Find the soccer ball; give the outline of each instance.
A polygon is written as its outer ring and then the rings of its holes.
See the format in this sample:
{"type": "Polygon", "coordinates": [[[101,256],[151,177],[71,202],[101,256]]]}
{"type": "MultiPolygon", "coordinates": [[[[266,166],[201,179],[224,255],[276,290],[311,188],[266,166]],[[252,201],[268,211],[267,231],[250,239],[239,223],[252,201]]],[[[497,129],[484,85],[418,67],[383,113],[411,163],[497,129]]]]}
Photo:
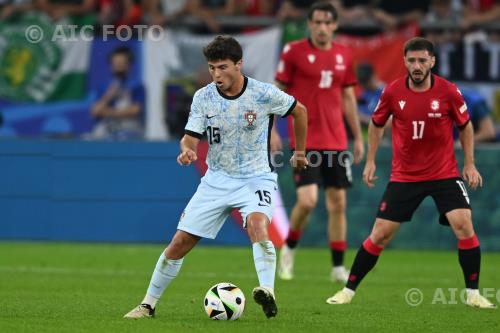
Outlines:
{"type": "Polygon", "coordinates": [[[245,308],[245,297],[242,291],[234,284],[223,282],[224,283],[219,283],[211,287],[206,294],[204,301],[205,310],[209,318],[216,320],[235,320],[241,317],[245,308]]]}

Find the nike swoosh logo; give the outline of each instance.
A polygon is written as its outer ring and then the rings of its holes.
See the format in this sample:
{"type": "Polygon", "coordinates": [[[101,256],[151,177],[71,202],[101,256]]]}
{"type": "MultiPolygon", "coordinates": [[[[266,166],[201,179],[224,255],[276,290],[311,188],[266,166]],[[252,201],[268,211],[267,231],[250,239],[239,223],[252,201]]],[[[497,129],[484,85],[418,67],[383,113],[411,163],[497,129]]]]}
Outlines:
{"type": "Polygon", "coordinates": [[[270,205],[267,205],[259,203],[258,206],[270,207],[270,205]]]}
{"type": "Polygon", "coordinates": [[[209,119],[210,119],[216,116],[217,115],[211,115],[213,116],[206,115],[206,118],[209,119]]]}

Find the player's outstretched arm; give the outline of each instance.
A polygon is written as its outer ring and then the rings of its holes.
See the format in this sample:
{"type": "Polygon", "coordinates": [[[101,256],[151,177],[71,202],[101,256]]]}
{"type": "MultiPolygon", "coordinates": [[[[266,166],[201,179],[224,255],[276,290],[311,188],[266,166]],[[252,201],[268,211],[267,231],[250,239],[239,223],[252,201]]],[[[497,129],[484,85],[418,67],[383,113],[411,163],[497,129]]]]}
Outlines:
{"type": "Polygon", "coordinates": [[[295,107],[292,111],[291,115],[294,119],[295,150],[290,162],[291,162],[293,169],[299,170],[307,167],[308,163],[305,155],[307,132],[307,111],[304,105],[297,101],[297,103],[295,107]]]}
{"type": "Polygon", "coordinates": [[[373,121],[369,124],[368,133],[368,149],[366,162],[365,167],[363,173],[363,180],[367,186],[371,188],[375,186],[375,181],[378,177],[375,176],[376,167],[375,160],[376,154],[379,144],[384,132],[384,127],[379,127],[375,125],[373,121]]]}
{"type": "Polygon", "coordinates": [[[343,108],[346,120],[353,134],[354,138],[354,163],[357,164],[363,159],[364,155],[364,145],[362,137],[360,122],[358,114],[357,102],[355,94],[353,87],[345,87],[342,91],[343,108]]]}
{"type": "Polygon", "coordinates": [[[478,186],[482,187],[482,178],[475,166],[474,159],[474,132],[472,123],[469,121],[465,127],[460,129],[460,133],[459,136],[463,151],[464,151],[464,166],[462,175],[464,179],[469,185],[472,189],[476,189],[478,186]]]}
{"type": "Polygon", "coordinates": [[[181,152],[177,158],[177,162],[181,165],[189,165],[193,162],[197,160],[197,155],[196,153],[198,144],[200,141],[199,139],[189,135],[185,134],[180,142],[180,148],[181,152]]]}

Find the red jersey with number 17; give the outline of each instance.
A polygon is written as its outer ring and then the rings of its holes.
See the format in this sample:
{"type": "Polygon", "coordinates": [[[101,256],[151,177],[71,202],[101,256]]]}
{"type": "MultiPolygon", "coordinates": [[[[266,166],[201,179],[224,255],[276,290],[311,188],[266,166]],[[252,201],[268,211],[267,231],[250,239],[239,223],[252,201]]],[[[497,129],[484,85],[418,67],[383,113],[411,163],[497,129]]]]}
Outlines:
{"type": "Polygon", "coordinates": [[[392,114],[392,133],[393,149],[391,181],[400,182],[411,182],[426,181],[459,177],[459,172],[455,156],[453,138],[453,126],[454,122],[459,128],[466,126],[469,120],[469,116],[466,105],[459,90],[455,85],[436,75],[431,75],[431,88],[423,92],[415,92],[409,88],[408,77],[400,78],[386,87],[372,116],[373,123],[377,126],[383,126],[392,114]]]}
{"type": "MultiPolygon", "coordinates": [[[[307,107],[308,115],[308,129],[306,147],[310,149],[331,150],[347,150],[347,137],[343,119],[342,104],[342,89],[356,84],[351,52],[344,46],[334,43],[329,50],[323,50],[316,48],[307,38],[284,45],[275,80],[287,86],[287,92],[307,107]]],[[[293,120],[289,118],[288,127],[289,139],[291,147],[295,148],[295,139],[293,135],[293,120]]]]}

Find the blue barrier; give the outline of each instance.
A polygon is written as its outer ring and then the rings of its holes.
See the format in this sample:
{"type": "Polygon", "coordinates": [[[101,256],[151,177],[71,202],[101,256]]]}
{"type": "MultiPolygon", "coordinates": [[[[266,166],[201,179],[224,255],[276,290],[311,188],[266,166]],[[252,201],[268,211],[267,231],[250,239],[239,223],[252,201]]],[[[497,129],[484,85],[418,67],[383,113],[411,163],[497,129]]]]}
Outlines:
{"type": "MultiPolygon", "coordinates": [[[[178,143],[50,141],[17,141],[2,141],[0,147],[0,239],[119,242],[167,242],[174,234],[180,214],[196,189],[200,176],[195,167],[180,167],[176,162],[178,143]]],[[[232,220],[228,220],[215,241],[208,241],[214,244],[249,244],[248,238],[242,229],[232,220]]]]}

